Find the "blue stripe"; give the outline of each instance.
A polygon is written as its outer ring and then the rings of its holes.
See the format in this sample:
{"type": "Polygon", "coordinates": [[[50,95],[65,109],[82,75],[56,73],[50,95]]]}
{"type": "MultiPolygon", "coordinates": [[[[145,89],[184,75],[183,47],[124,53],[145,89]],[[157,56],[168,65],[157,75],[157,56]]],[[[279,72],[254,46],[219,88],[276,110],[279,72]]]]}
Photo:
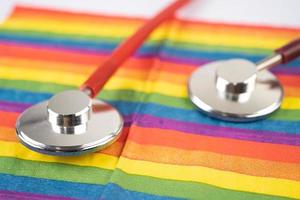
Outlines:
{"type": "MultiPolygon", "coordinates": [[[[142,114],[146,114],[158,117],[172,119],[176,120],[181,121],[191,122],[201,124],[206,124],[223,127],[229,127],[236,128],[249,129],[261,131],[262,130],[295,134],[300,134],[300,125],[299,121],[284,121],[270,120],[266,119],[254,122],[248,123],[241,123],[225,122],[220,120],[216,120],[206,116],[195,109],[193,110],[189,110],[171,107],[164,106],[157,104],[151,103],[135,102],[111,101],[107,101],[116,107],[124,115],[131,115],[135,113],[142,114]],[[137,109],[138,107],[142,107],[142,109],[137,109]]],[[[37,93],[26,91],[6,89],[0,89],[0,101],[5,101],[9,102],[34,104],[41,101],[49,99],[49,97],[52,95],[47,93],[37,93]]]]}
{"type": "Polygon", "coordinates": [[[19,90],[9,89],[1,89],[0,87],[0,100],[4,101],[20,103],[35,104],[42,101],[49,99],[53,94],[47,93],[37,93],[19,90]]]}
{"type": "MultiPolygon", "coordinates": [[[[212,51],[208,51],[196,49],[188,49],[187,47],[181,48],[183,47],[178,48],[174,47],[175,43],[169,42],[163,42],[162,44],[158,43],[154,44],[147,44],[141,47],[137,53],[137,56],[152,56],[157,55],[158,51],[160,57],[173,57],[181,59],[187,59],[191,60],[195,62],[199,62],[204,60],[208,61],[235,58],[242,58],[250,60],[254,62],[261,60],[265,55],[256,55],[245,53],[232,52],[212,51]]],[[[117,46],[117,42],[109,42],[104,39],[99,39],[95,40],[85,39],[76,40],[68,38],[60,37],[55,36],[55,37],[30,36],[8,33],[0,33],[0,41],[8,41],[20,43],[29,44],[42,45],[48,47],[60,48],[73,49],[96,52],[103,53],[110,53],[117,46]]],[[[296,60],[284,66],[286,67],[300,67],[300,59],[296,60]]]]}
{"type": "Polygon", "coordinates": [[[40,194],[56,196],[61,196],[74,198],[87,199],[99,199],[105,187],[101,185],[89,184],[77,183],[73,182],[61,181],[45,179],[33,178],[31,177],[17,176],[5,174],[0,174],[0,190],[6,190],[20,192],[27,192],[36,194],[40,194]]]}
{"type": "Polygon", "coordinates": [[[101,197],[101,199],[114,200],[118,199],[122,200],[129,199],[134,199],[153,200],[168,200],[179,199],[177,198],[166,197],[160,196],[147,194],[147,195],[144,193],[131,191],[124,189],[119,186],[111,183],[106,186],[104,191],[101,197]]]}
{"type": "Polygon", "coordinates": [[[159,200],[165,200],[178,199],[176,198],[166,197],[127,190],[122,188],[116,184],[110,183],[106,185],[91,184],[62,181],[30,177],[9,175],[0,173],[0,190],[5,190],[19,192],[24,192],[36,194],[74,198],[90,200],[107,199],[143,199],[148,200],[152,199],[159,200]]]}
{"type": "Polygon", "coordinates": [[[156,104],[152,103],[138,103],[115,101],[109,101],[109,103],[116,107],[123,115],[132,115],[138,106],[142,107],[142,109],[139,109],[136,113],[140,114],[144,114],[151,115],[156,117],[172,119],[174,120],[201,124],[205,124],[212,125],[218,127],[227,127],[245,129],[250,129],[260,131],[267,131],[280,132],[292,134],[300,134],[300,123],[296,121],[284,121],[270,120],[266,119],[258,121],[246,123],[241,123],[227,122],[211,118],[203,114],[196,110],[187,110],[169,107],[156,104]]]}

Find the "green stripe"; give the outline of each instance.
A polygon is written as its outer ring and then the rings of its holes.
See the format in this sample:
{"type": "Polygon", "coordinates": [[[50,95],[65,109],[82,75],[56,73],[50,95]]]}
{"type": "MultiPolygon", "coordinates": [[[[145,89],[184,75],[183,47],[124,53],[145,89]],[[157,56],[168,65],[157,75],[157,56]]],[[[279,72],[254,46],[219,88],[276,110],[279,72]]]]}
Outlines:
{"type": "Polygon", "coordinates": [[[291,121],[300,121],[300,110],[290,110],[280,109],[274,113],[270,116],[270,119],[276,120],[291,121]]]}
{"type": "Polygon", "coordinates": [[[174,97],[169,96],[156,93],[151,93],[151,94],[150,96],[149,94],[145,100],[144,96],[148,95],[146,93],[145,93],[132,90],[104,90],[100,93],[99,97],[104,100],[117,100],[135,102],[139,102],[154,103],[166,106],[184,109],[190,110],[194,109],[194,107],[190,101],[190,100],[186,98],[174,97]]]}
{"type": "Polygon", "coordinates": [[[35,92],[56,93],[62,91],[70,89],[75,89],[76,87],[74,86],[64,85],[53,83],[46,83],[34,81],[18,80],[0,79],[0,87],[3,88],[7,88],[12,89],[29,91],[34,92],[35,92]]]}
{"type": "Polygon", "coordinates": [[[35,38],[38,37],[42,37],[49,38],[50,36],[52,37],[66,39],[84,39],[94,41],[104,41],[110,43],[116,43],[116,44],[120,42],[125,38],[123,37],[102,37],[95,35],[86,35],[70,33],[59,33],[46,31],[42,31],[23,29],[18,28],[10,29],[0,27],[0,34],[6,34],[25,37],[24,36],[35,38]]]}
{"type": "MultiPolygon", "coordinates": [[[[148,99],[142,99],[146,94],[144,93],[131,90],[104,90],[100,93],[99,97],[104,100],[116,100],[136,102],[145,102],[149,103],[149,102],[166,106],[172,107],[189,110],[196,109],[189,99],[187,98],[174,97],[153,93],[146,98],[148,99]]],[[[299,121],[300,119],[300,110],[289,110],[281,109],[271,115],[269,119],[275,120],[292,121],[299,121]]]]}
{"type": "MultiPolygon", "coordinates": [[[[167,196],[192,199],[207,198],[208,196],[212,199],[271,199],[275,196],[270,196],[246,192],[241,192],[230,190],[220,188],[205,184],[192,182],[169,180],[136,175],[130,175],[117,168],[112,175],[112,171],[93,167],[85,167],[67,164],[52,163],[36,161],[32,161],[6,157],[0,157],[0,173],[38,178],[59,180],[84,183],[89,184],[99,184],[104,185],[110,182],[114,183],[128,190],[163,196],[167,196]]],[[[287,199],[285,198],[275,197],[279,199],[287,199]]]]}
{"type": "MultiPolygon", "coordinates": [[[[139,92],[131,90],[102,90],[98,96],[98,98],[105,100],[115,101],[117,100],[121,101],[134,102],[141,102],[154,103],[166,106],[189,110],[194,109],[194,107],[188,98],[173,97],[165,95],[155,93],[151,93],[151,95],[148,95],[147,99],[142,99],[146,94],[142,92],[139,92]]],[[[14,89],[25,90],[33,92],[39,92],[56,93],[64,90],[77,88],[76,87],[68,86],[52,83],[36,82],[32,81],[12,80],[0,79],[0,87],[5,88],[10,88],[14,89]]],[[[294,120],[295,121],[299,121],[300,117],[300,110],[287,110],[281,109],[271,115],[269,119],[276,120],[290,121],[294,120]]]]}
{"type": "Polygon", "coordinates": [[[84,183],[93,184],[107,184],[111,176],[112,172],[111,170],[102,169],[94,167],[88,167],[78,166],[66,164],[37,161],[24,160],[16,158],[4,157],[0,157],[0,173],[10,174],[18,176],[24,176],[38,178],[51,179],[65,181],[84,183]]]}
{"type": "Polygon", "coordinates": [[[210,200],[211,199],[218,199],[222,200],[227,199],[239,199],[243,200],[262,199],[289,199],[282,197],[265,195],[263,194],[258,194],[247,192],[242,192],[215,187],[211,185],[200,183],[183,181],[169,180],[155,178],[151,177],[128,174],[118,169],[117,169],[112,177],[111,181],[116,184],[124,188],[136,191],[158,195],[175,197],[191,199],[207,199],[208,196],[210,200]]]}
{"type": "MultiPolygon", "coordinates": [[[[97,42],[101,41],[102,42],[109,43],[117,45],[126,38],[122,37],[106,37],[94,35],[81,35],[69,33],[64,34],[60,33],[41,31],[35,31],[23,29],[10,29],[0,28],[0,34],[8,34],[23,37],[25,36],[35,38],[39,37],[48,38],[54,37],[58,39],[65,39],[77,41],[84,40],[93,42],[93,41],[97,42]]],[[[233,47],[217,45],[197,44],[185,42],[177,42],[176,40],[164,39],[163,42],[166,45],[173,48],[192,50],[202,51],[209,52],[223,52],[230,53],[228,52],[242,53],[256,55],[268,55],[272,51],[269,49],[259,48],[233,47]]],[[[152,46],[160,44],[163,40],[148,40],[143,46],[152,46]]]]}

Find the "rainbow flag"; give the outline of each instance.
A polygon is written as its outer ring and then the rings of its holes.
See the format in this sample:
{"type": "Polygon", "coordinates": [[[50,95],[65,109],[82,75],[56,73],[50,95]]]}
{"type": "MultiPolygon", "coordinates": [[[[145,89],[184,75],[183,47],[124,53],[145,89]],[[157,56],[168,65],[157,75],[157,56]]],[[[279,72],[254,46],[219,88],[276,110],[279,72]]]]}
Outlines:
{"type": "Polygon", "coordinates": [[[47,99],[57,92],[78,87],[112,51],[121,41],[130,35],[143,23],[145,19],[75,13],[23,7],[16,7],[13,13],[0,27],[0,199],[157,199],[174,199],[178,198],[201,199],[300,199],[300,60],[272,69],[285,88],[285,96],[281,109],[267,119],[251,123],[231,123],[215,120],[199,113],[187,97],[186,81],[193,70],[205,63],[216,60],[238,57],[257,61],[270,54],[272,50],[295,38],[300,36],[300,29],[262,26],[252,26],[211,23],[200,21],[190,21],[171,19],[156,30],[142,48],[117,71],[97,97],[108,102],[119,109],[126,121],[124,130],[119,140],[107,149],[88,155],[77,157],[58,157],[42,155],[28,150],[17,141],[14,127],[16,119],[21,112],[31,105],[47,99]]]}

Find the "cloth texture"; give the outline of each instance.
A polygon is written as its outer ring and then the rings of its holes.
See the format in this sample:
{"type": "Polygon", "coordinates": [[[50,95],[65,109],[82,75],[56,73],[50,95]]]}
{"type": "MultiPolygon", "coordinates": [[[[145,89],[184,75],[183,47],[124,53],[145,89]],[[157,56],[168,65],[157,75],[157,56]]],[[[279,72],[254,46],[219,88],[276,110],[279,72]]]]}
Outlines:
{"type": "Polygon", "coordinates": [[[11,15],[0,27],[0,199],[173,199],[300,199],[300,59],[283,66],[279,66],[271,70],[278,78],[284,87],[285,95],[281,108],[267,119],[249,123],[231,123],[212,119],[200,113],[188,99],[187,80],[194,70],[204,64],[212,61],[233,58],[244,58],[255,62],[271,54],[272,50],[300,36],[300,29],[250,25],[224,24],[201,21],[193,21],[170,19],[157,29],[135,55],[123,64],[97,97],[116,107],[125,119],[125,126],[121,136],[112,146],[98,152],[78,157],[61,157],[49,156],[33,152],[24,147],[18,140],[15,133],[15,122],[20,113],[33,104],[49,99],[55,93],[66,90],[78,88],[95,69],[102,62],[107,58],[115,47],[144,23],[146,19],[66,12],[28,7],[16,7],[11,15]]]}

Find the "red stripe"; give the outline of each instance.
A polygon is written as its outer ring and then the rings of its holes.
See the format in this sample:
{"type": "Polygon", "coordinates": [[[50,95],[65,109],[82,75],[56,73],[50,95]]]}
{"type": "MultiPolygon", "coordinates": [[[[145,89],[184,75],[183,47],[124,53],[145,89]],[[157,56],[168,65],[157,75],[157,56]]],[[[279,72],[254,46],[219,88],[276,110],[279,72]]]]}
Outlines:
{"type": "Polygon", "coordinates": [[[19,115],[19,113],[11,112],[0,111],[1,126],[14,127],[17,119],[19,115]]]}
{"type": "Polygon", "coordinates": [[[300,163],[300,147],[286,145],[256,142],[214,137],[198,135],[189,134],[185,134],[184,132],[154,128],[144,128],[136,126],[131,126],[130,133],[127,138],[140,144],[149,144],[156,145],[173,147],[182,149],[207,151],[212,152],[253,158],[267,160],[284,162],[295,163],[300,163]]]}

